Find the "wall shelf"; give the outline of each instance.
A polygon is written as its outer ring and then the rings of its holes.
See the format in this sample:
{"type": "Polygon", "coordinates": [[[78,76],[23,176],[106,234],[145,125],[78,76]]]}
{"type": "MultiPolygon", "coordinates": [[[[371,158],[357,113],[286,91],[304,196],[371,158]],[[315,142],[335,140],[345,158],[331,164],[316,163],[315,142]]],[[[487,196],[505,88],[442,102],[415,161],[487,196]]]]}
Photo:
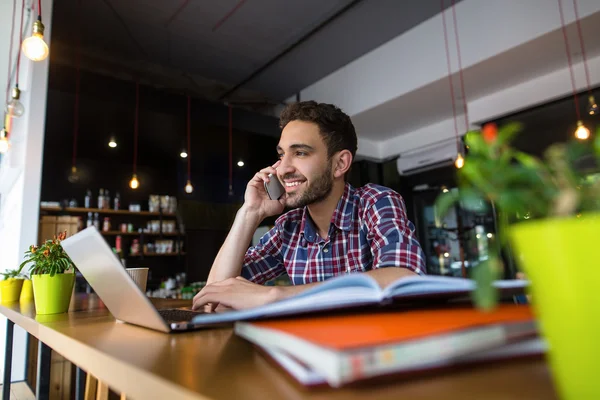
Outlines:
{"type": "Polygon", "coordinates": [[[153,216],[175,217],[175,214],[171,213],[166,213],[145,211],[141,211],[137,212],[126,210],[101,209],[95,208],[71,207],[63,208],[59,207],[40,207],[40,211],[55,212],[60,212],[81,213],[85,214],[89,212],[102,214],[125,215],[153,216]]]}
{"type": "Polygon", "coordinates": [[[99,232],[103,235],[108,236],[115,236],[119,235],[124,236],[139,236],[143,235],[148,236],[177,236],[180,234],[176,232],[168,233],[162,232],[164,233],[154,232],[142,232],[144,233],[136,232],[131,232],[111,231],[103,231],[99,232]]]}

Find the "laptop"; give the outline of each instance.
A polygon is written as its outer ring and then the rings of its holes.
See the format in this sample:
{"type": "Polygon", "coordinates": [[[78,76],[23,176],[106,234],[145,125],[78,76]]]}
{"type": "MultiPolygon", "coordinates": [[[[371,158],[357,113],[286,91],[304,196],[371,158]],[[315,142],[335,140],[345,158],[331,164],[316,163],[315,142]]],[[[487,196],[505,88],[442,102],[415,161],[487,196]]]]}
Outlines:
{"type": "Polygon", "coordinates": [[[204,313],[179,308],[173,309],[157,310],[145,294],[140,289],[126,271],[120,261],[95,227],[91,226],[66,239],[61,242],[62,246],[83,276],[101,299],[114,317],[120,321],[164,332],[171,332],[198,329],[207,325],[190,324],[190,320],[195,316],[204,313]]]}

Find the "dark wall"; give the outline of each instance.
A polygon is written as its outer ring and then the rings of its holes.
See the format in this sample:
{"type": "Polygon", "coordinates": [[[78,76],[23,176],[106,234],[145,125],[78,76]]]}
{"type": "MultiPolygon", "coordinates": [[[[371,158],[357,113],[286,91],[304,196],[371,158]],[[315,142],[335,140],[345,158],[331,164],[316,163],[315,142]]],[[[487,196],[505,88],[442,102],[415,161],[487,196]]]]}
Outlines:
{"type": "Polygon", "coordinates": [[[73,184],[67,181],[71,165],[73,143],[74,73],[72,69],[52,64],[50,69],[47,116],[42,185],[42,200],[57,200],[74,197],[81,203],[86,189],[93,189],[95,197],[99,188],[109,189],[112,196],[118,190],[122,196],[124,207],[131,201],[146,201],[150,193],[177,195],[178,197],[212,203],[236,202],[240,200],[247,182],[255,172],[275,160],[279,132],[277,119],[238,109],[233,109],[233,162],[234,198],[228,197],[229,167],[228,110],[225,106],[192,99],[191,136],[191,175],[195,190],[190,196],[183,191],[187,177],[187,161],[179,157],[180,150],[186,146],[186,97],[141,85],[137,169],[140,188],[135,191],[127,187],[132,173],[134,141],[135,84],[89,73],[82,73],[79,106],[79,129],[76,164],[81,174],[80,182],[73,184]],[[110,136],[116,137],[118,145],[114,150],[107,146],[110,136]],[[235,164],[241,159],[246,163],[242,169],[235,164]]]}

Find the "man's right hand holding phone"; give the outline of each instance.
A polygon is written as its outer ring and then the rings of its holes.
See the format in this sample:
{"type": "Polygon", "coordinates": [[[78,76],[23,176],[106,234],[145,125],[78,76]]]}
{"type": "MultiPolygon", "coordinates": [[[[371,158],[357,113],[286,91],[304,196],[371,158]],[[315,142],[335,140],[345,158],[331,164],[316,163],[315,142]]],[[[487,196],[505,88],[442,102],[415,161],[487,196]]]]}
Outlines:
{"type": "Polygon", "coordinates": [[[271,200],[265,188],[265,183],[266,183],[273,179],[278,179],[276,168],[280,165],[281,161],[277,161],[276,163],[259,171],[249,182],[246,189],[244,201],[244,207],[250,212],[257,213],[261,221],[265,218],[283,213],[285,203],[285,194],[277,200],[271,200]]]}

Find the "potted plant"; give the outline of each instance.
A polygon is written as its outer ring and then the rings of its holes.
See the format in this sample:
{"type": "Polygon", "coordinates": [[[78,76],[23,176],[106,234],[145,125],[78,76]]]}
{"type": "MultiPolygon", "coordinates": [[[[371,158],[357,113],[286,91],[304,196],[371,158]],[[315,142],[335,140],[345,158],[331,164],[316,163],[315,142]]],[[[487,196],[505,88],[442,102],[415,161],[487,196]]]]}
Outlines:
{"type": "MultiPolygon", "coordinates": [[[[467,133],[465,141],[469,151],[464,167],[458,171],[458,189],[439,196],[436,202],[437,219],[445,214],[456,201],[471,211],[481,211],[492,201],[499,213],[499,245],[509,245],[518,265],[529,279],[533,306],[539,321],[541,331],[549,345],[549,358],[558,391],[563,399],[600,398],[600,383],[595,375],[600,368],[597,339],[600,335],[600,321],[597,316],[600,305],[598,290],[600,283],[600,263],[595,252],[600,238],[600,175],[591,173],[600,167],[600,130],[596,135],[595,143],[575,142],[553,145],[545,153],[542,159],[520,152],[510,146],[510,141],[522,128],[517,124],[510,124],[500,129],[490,123],[481,130],[467,133]],[[585,169],[586,162],[591,168],[585,169]]],[[[473,270],[472,276],[477,282],[474,300],[478,306],[485,309],[494,307],[498,298],[489,284],[499,276],[502,265],[497,252],[473,270]]]]}
{"type": "Polygon", "coordinates": [[[53,314],[66,312],[68,309],[75,280],[75,266],[60,244],[61,241],[66,238],[66,231],[45,242],[39,248],[34,245],[30,246],[29,250],[25,252],[25,260],[20,266],[19,271],[28,263],[33,286],[34,299],[37,314],[53,314]]]}
{"type": "Polygon", "coordinates": [[[19,270],[12,270],[10,269],[0,273],[4,279],[0,283],[0,299],[2,303],[8,303],[15,302],[19,300],[24,279],[21,275],[19,270]]]}

